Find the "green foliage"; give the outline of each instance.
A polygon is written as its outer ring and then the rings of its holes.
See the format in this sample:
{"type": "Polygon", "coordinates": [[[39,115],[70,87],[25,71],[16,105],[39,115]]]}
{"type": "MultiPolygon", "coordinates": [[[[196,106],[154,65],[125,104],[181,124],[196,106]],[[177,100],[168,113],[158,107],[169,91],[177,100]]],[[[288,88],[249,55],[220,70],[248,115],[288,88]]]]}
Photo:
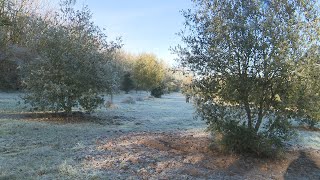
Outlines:
{"type": "Polygon", "coordinates": [[[131,74],[129,73],[125,73],[121,84],[121,89],[124,91],[128,94],[130,91],[134,89],[134,83],[131,77],[131,74]]]}
{"type": "Polygon", "coordinates": [[[38,34],[37,42],[34,47],[38,53],[38,57],[25,64],[24,68],[24,84],[28,93],[25,98],[25,102],[30,104],[35,108],[41,110],[46,110],[71,112],[73,107],[80,106],[89,112],[93,111],[98,105],[103,103],[103,98],[99,94],[106,92],[113,93],[115,84],[115,78],[113,74],[118,74],[113,71],[112,53],[120,46],[116,43],[108,43],[104,34],[90,21],[91,15],[89,10],[85,8],[80,11],[75,11],[67,2],[62,8],[62,13],[49,23],[38,21],[38,26],[41,33],[38,34]],[[40,26],[46,26],[42,29],[40,26]]]}
{"type": "Polygon", "coordinates": [[[169,70],[165,71],[165,74],[163,82],[164,87],[165,91],[165,93],[175,92],[179,92],[181,89],[183,81],[184,75],[182,78],[179,73],[175,72],[174,73],[174,70],[167,69],[169,70]]]}
{"type": "Polygon", "coordinates": [[[21,88],[21,70],[22,64],[29,61],[35,53],[34,47],[38,40],[38,36],[43,32],[38,29],[43,29],[47,27],[43,25],[39,26],[40,22],[42,22],[47,25],[40,15],[39,10],[43,16],[50,17],[48,12],[45,11],[45,6],[44,3],[40,10],[39,5],[44,2],[39,1],[27,0],[16,1],[8,0],[1,0],[0,3],[0,61],[1,65],[0,76],[0,89],[7,90],[16,90],[21,88]]]}
{"type": "Polygon", "coordinates": [[[164,78],[164,67],[157,60],[156,56],[155,56],[151,54],[143,54],[139,56],[135,62],[133,69],[133,76],[135,80],[136,88],[139,90],[145,90],[149,91],[155,88],[161,84],[164,78]]]}
{"type": "Polygon", "coordinates": [[[0,90],[16,90],[20,88],[20,78],[16,63],[9,60],[7,59],[3,59],[5,60],[0,61],[0,90]]]}
{"type": "Polygon", "coordinates": [[[34,57],[30,52],[28,49],[18,45],[6,45],[1,47],[1,44],[0,47],[0,90],[7,90],[11,91],[22,90],[21,73],[22,63],[26,62],[34,57]]]}
{"type": "MultiPolygon", "coordinates": [[[[158,58],[154,55],[145,53],[137,56],[131,54],[120,50],[116,54],[116,60],[121,70],[120,74],[124,74],[129,73],[132,75],[130,76],[134,83],[136,90],[143,90],[150,91],[161,83],[165,85],[165,91],[168,92],[179,91],[182,83],[182,79],[179,75],[169,68],[170,67],[162,62],[159,62],[158,58]]],[[[122,90],[124,90],[125,84],[127,77],[124,77],[122,81],[122,90]]]]}
{"type": "Polygon", "coordinates": [[[20,32],[22,27],[17,25],[17,22],[20,22],[20,25],[25,25],[25,23],[20,21],[23,17],[19,14],[23,12],[23,10],[17,8],[13,2],[8,0],[1,0],[0,3],[0,90],[16,90],[20,88],[20,79],[18,67],[18,64],[14,58],[15,54],[13,47],[17,42],[17,41],[20,36],[15,32],[20,32]]]}
{"type": "MultiPolygon", "coordinates": [[[[238,149],[242,152],[254,152],[258,154],[268,154],[269,150],[273,148],[279,149],[284,141],[290,137],[290,124],[288,120],[294,108],[298,108],[297,104],[291,102],[292,89],[294,85],[292,72],[296,70],[296,63],[300,61],[309,45],[318,42],[317,26],[313,24],[318,22],[315,15],[317,10],[311,1],[303,3],[299,1],[242,1],[238,0],[218,1],[196,0],[195,10],[184,11],[186,29],[180,35],[186,46],[179,46],[174,50],[180,57],[181,64],[195,73],[195,77],[192,86],[192,93],[196,100],[197,114],[208,123],[210,131],[222,133],[225,144],[233,150],[238,149]],[[265,148],[267,152],[261,151],[260,147],[265,148]]],[[[300,83],[296,84],[300,89],[300,83]]]]}
{"type": "Polygon", "coordinates": [[[0,25],[1,29],[0,31],[5,32],[5,36],[2,37],[5,42],[9,45],[25,45],[27,42],[27,36],[32,33],[32,27],[30,27],[30,21],[32,21],[32,19],[36,19],[36,17],[31,15],[32,14],[36,14],[36,11],[32,6],[37,3],[31,1],[31,0],[16,1],[8,0],[1,0],[0,3],[0,25]]]}
{"type": "Polygon", "coordinates": [[[308,51],[297,64],[297,68],[295,71],[293,78],[293,83],[291,97],[292,108],[294,111],[293,115],[298,119],[301,119],[302,123],[306,123],[310,128],[314,128],[320,121],[320,86],[319,82],[320,76],[320,57],[319,46],[312,46],[308,51]]]}
{"type": "Polygon", "coordinates": [[[164,85],[161,85],[151,90],[151,95],[157,98],[161,98],[161,97],[164,93],[164,85]]]}
{"type": "Polygon", "coordinates": [[[222,139],[218,140],[221,147],[223,151],[241,153],[248,153],[253,154],[260,157],[272,157],[276,154],[278,154],[282,151],[281,140],[277,137],[269,138],[261,133],[257,133],[252,129],[248,129],[246,126],[237,124],[237,121],[232,121],[227,123],[223,126],[224,130],[222,133],[222,139]]]}
{"type": "Polygon", "coordinates": [[[91,94],[84,95],[77,101],[79,101],[79,105],[83,108],[88,112],[92,112],[100,105],[104,103],[104,101],[103,97],[99,96],[99,95],[88,92],[91,94]]]}
{"type": "Polygon", "coordinates": [[[132,76],[134,64],[137,58],[136,56],[130,53],[126,52],[121,49],[115,53],[115,58],[119,66],[122,70],[122,73],[127,73],[127,72],[131,74],[132,76]]]}

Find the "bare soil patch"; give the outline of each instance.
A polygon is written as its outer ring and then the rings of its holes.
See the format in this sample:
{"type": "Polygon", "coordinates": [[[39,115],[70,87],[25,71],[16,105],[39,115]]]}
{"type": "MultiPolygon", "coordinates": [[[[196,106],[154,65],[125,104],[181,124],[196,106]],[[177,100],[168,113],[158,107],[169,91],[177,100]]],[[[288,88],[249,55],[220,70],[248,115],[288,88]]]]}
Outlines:
{"type": "Polygon", "coordinates": [[[315,150],[295,151],[288,151],[282,159],[275,160],[273,159],[261,159],[248,156],[243,156],[232,154],[222,154],[216,149],[209,149],[210,139],[206,133],[185,133],[139,133],[126,135],[116,138],[98,142],[97,149],[102,152],[98,155],[86,157],[84,164],[89,167],[93,167],[102,171],[107,171],[112,170],[122,174],[127,174],[128,177],[134,177],[144,179],[223,179],[225,178],[230,179],[318,179],[320,176],[320,151],[315,150]]]}

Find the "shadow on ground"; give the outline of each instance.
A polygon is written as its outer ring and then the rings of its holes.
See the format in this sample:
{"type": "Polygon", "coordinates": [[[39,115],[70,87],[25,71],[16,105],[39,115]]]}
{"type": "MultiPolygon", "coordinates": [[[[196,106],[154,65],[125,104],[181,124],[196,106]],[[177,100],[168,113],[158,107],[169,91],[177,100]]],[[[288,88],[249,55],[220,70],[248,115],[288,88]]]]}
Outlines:
{"type": "Polygon", "coordinates": [[[87,122],[102,124],[112,124],[112,120],[119,118],[117,117],[106,117],[103,119],[81,112],[76,112],[68,113],[60,112],[56,113],[48,112],[22,112],[20,113],[0,113],[0,119],[13,119],[29,121],[46,122],[63,124],[68,123],[89,123],[87,122]]]}
{"type": "Polygon", "coordinates": [[[316,163],[312,158],[313,158],[310,153],[309,153],[302,151],[297,159],[292,162],[291,163],[288,167],[286,173],[285,171],[284,179],[286,180],[311,179],[319,179],[320,177],[319,158],[317,164],[316,163]]]}

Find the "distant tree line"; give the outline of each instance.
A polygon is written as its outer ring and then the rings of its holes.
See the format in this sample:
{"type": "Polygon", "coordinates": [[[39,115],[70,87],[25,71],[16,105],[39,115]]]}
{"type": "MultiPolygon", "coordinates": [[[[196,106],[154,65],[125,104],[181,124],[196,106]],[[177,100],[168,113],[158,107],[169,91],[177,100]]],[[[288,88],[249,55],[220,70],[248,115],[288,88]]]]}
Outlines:
{"type": "Polygon", "coordinates": [[[181,90],[183,80],[185,77],[174,72],[174,69],[172,69],[162,61],[152,54],[144,53],[137,55],[133,55],[119,50],[118,57],[122,64],[124,74],[122,78],[121,89],[127,93],[132,90],[139,91],[149,91],[153,96],[157,97],[161,97],[164,93],[177,92],[181,90]]]}

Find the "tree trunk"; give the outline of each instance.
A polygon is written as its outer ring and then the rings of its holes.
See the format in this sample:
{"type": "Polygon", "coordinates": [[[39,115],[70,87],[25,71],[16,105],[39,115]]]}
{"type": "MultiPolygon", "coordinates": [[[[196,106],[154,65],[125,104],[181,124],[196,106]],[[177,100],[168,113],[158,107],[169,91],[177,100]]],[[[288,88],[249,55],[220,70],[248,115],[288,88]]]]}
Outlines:
{"type": "Polygon", "coordinates": [[[248,128],[250,128],[251,130],[252,126],[252,120],[250,106],[248,101],[246,101],[244,102],[245,110],[247,115],[248,123],[248,128]]]}
{"type": "Polygon", "coordinates": [[[259,107],[258,117],[257,122],[255,126],[255,132],[259,132],[258,131],[262,122],[263,116],[263,100],[261,100],[259,107]]]}

